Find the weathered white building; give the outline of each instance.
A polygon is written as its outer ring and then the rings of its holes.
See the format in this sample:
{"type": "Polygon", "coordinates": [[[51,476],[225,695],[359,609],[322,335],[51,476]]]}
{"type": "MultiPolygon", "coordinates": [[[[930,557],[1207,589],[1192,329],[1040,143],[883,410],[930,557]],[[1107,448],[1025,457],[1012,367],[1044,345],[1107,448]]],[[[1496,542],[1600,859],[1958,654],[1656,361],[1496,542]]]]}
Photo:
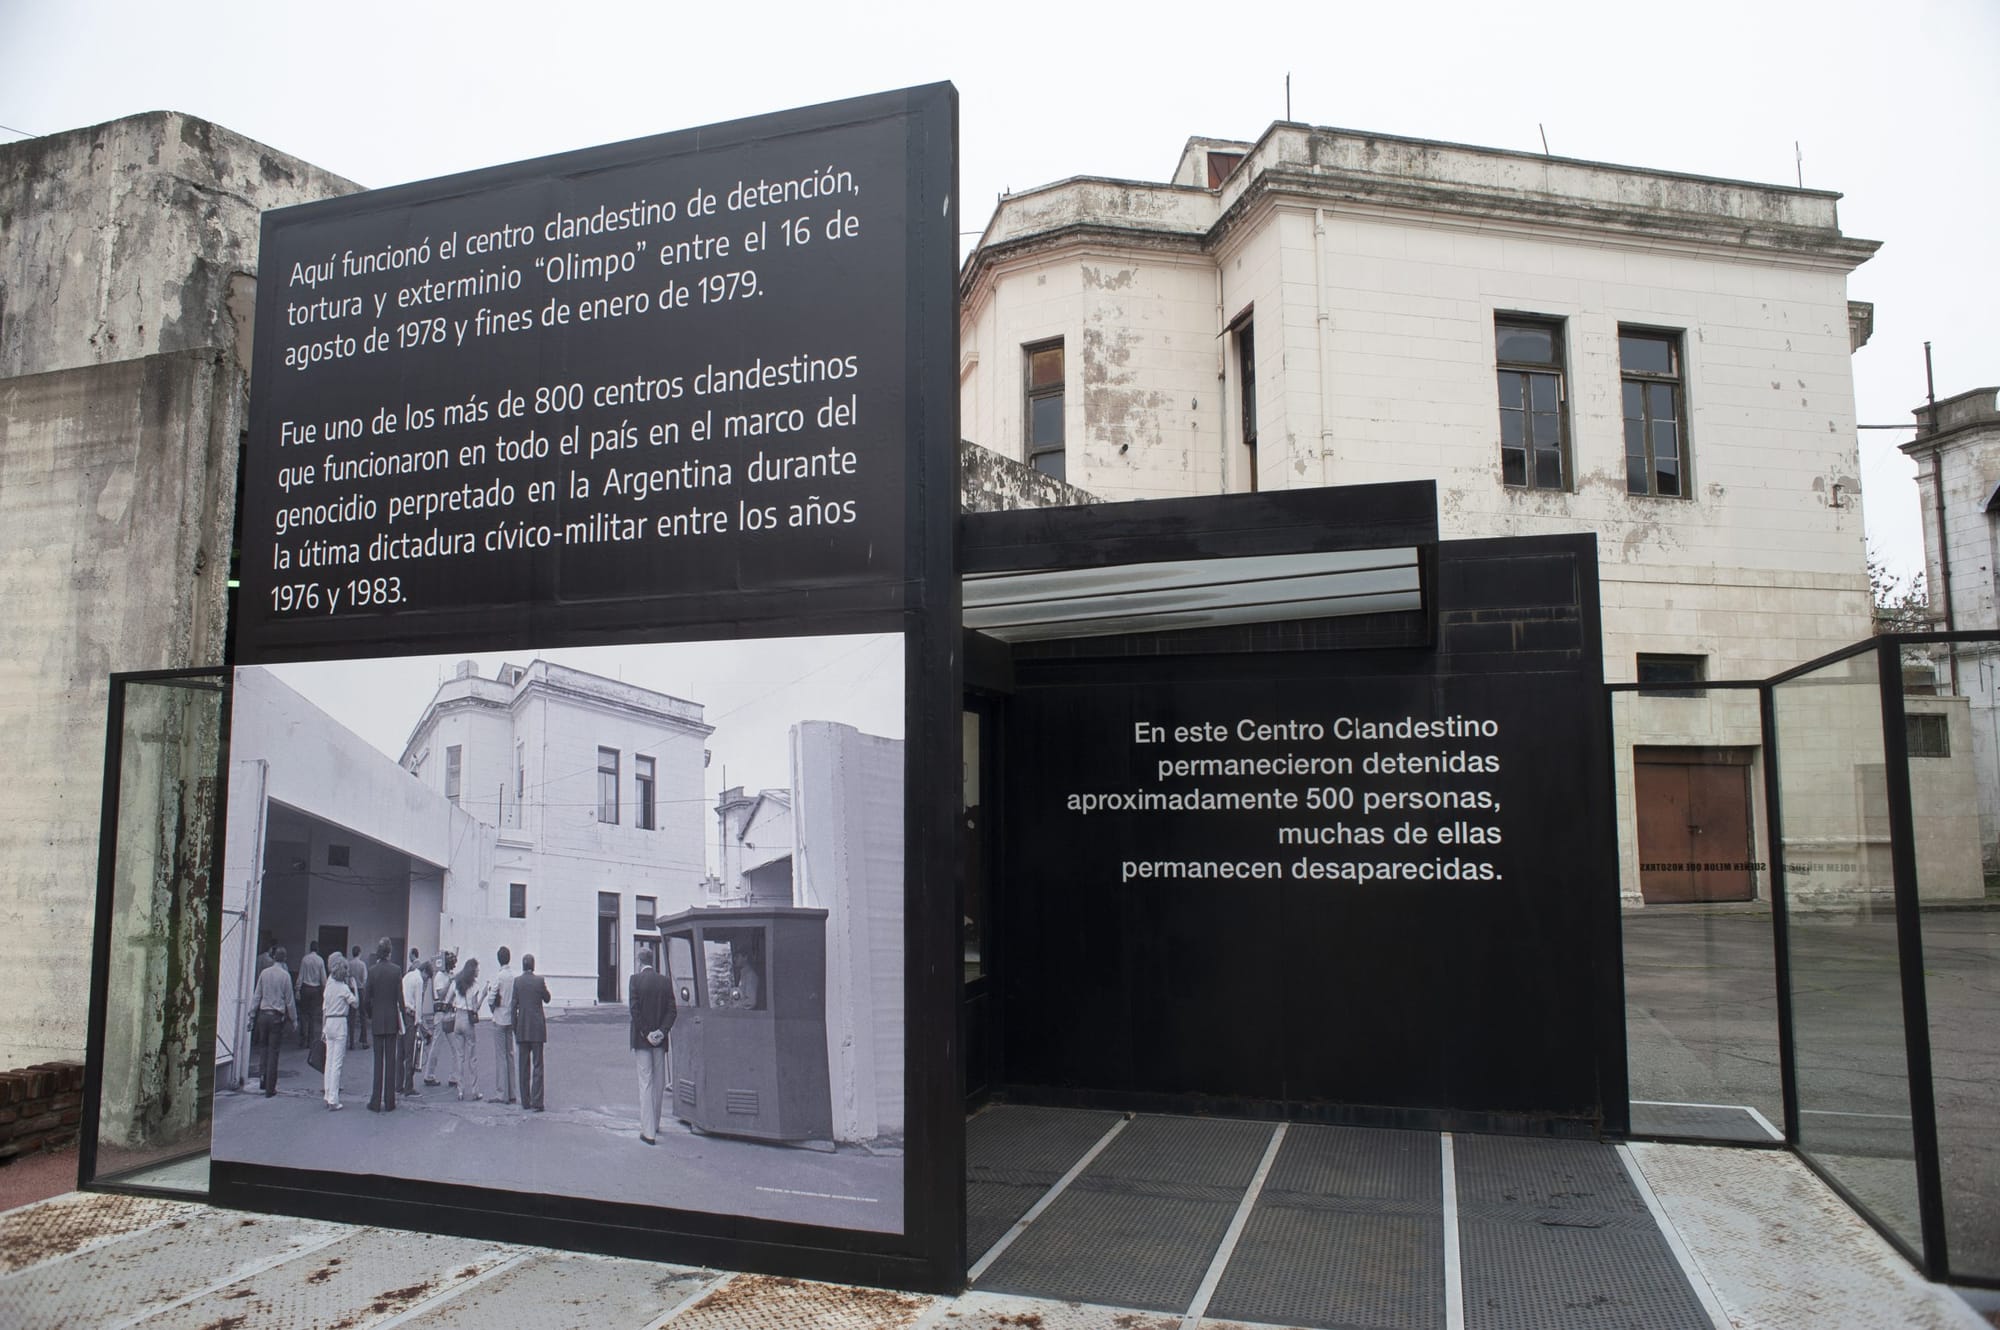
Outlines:
{"type": "Polygon", "coordinates": [[[1429,478],[1437,482],[1444,539],[1593,531],[1599,541],[1606,680],[1679,684],[1681,696],[1644,696],[1620,705],[1621,886],[1627,901],[1764,893],[1760,739],[1755,704],[1687,684],[1763,677],[1866,636],[1870,627],[1850,355],[1866,337],[1872,309],[1848,301],[1847,277],[1878,245],[1842,234],[1832,193],[1281,123],[1253,143],[1192,138],[1166,182],[1075,178],[1002,198],[961,275],[961,410],[966,437],[1109,500],[1429,478]],[[1668,825],[1634,802],[1695,798],[1725,810],[1732,825],[1722,846],[1643,846],[1639,827],[1668,825]],[[1737,863],[1725,882],[1640,872],[1642,860],[1737,863]]]}
{"type": "Polygon", "coordinates": [[[748,794],[741,786],[724,790],[715,802],[721,871],[711,886],[709,903],[721,907],[801,906],[826,909],[826,1022],[834,1136],[839,1141],[900,1140],[904,1132],[904,744],[839,723],[807,720],[791,727],[789,752],[790,788],[748,794]]]}
{"type": "MultiPolygon", "coordinates": [[[[2000,389],[1986,386],[1916,409],[1917,435],[1901,447],[1915,462],[1927,560],[1926,581],[1938,627],[1977,632],[2000,632],[2000,601],[1996,601],[1996,578],[2000,578],[2000,389]]],[[[1939,687],[1964,698],[1970,711],[1962,727],[1911,738],[1929,749],[1969,744],[1977,783],[1980,857],[1987,868],[2000,868],[2000,644],[1976,643],[1959,646],[1938,663],[1939,687]]]]}
{"type": "Polygon", "coordinates": [[[713,732],[699,704],[540,659],[525,665],[503,665],[495,679],[482,678],[468,660],[441,686],[411,730],[400,764],[426,788],[492,830],[495,849],[490,876],[461,884],[443,903],[442,943],[487,965],[498,946],[534,955],[557,1003],[623,1002],[639,948],[657,944],[652,919],[702,904],[705,740],[713,732]]]}

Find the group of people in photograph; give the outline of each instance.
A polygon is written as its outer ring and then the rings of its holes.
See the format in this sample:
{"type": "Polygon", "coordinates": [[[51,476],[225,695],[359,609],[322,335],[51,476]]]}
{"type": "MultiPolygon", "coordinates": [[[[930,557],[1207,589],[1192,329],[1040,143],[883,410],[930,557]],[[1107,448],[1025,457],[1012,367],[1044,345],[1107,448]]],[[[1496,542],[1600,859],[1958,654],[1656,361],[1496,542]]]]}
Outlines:
{"type": "Polygon", "coordinates": [[[524,955],[517,973],[508,947],[498,948],[495,973],[483,978],[478,959],[443,951],[428,959],[412,948],[406,965],[397,964],[390,939],[383,939],[366,961],[357,946],[351,958],[336,951],[329,962],[310,944],[295,977],[280,946],[258,957],[253,1031],[263,1094],[275,1096],[281,1043],[293,1026],[318,1067],[323,1049],[323,1096],[329,1111],[343,1110],[342,1083],[347,1051],[357,1047],[374,1049],[369,1111],[394,1111],[397,1098],[419,1095],[418,1085],[453,1088],[459,1100],[485,1100],[479,1077],[479,1044],[490,1037],[495,1077],[490,1097],[529,1111],[544,1112],[543,1048],[547,1037],[546,1006],[552,998],[545,980],[534,972],[534,956],[524,955]]]}

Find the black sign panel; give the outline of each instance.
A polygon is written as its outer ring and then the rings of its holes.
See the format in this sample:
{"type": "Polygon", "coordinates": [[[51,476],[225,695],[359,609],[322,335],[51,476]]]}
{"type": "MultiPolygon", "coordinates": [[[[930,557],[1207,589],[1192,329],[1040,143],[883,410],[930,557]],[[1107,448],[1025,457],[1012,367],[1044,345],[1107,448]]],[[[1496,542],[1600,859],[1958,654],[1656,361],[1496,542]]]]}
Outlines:
{"type": "Polygon", "coordinates": [[[1015,661],[1017,691],[1008,703],[1009,895],[1001,907],[1006,1077],[1020,1092],[1117,1104],[1246,1105],[1337,1121],[1590,1131],[1623,1113],[1623,1055],[1610,851],[1608,752],[1599,690],[1594,568],[1588,538],[1448,543],[1439,547],[1437,649],[1327,652],[1237,650],[1206,656],[1015,661]]]}
{"type": "Polygon", "coordinates": [[[308,653],[363,654],[374,644],[459,646],[469,635],[502,640],[531,626],[538,637],[623,623],[740,620],[797,611],[797,593],[815,593],[814,612],[901,607],[909,446],[913,226],[950,245],[944,213],[912,216],[912,141],[934,129],[876,100],[827,116],[799,114],[650,139],[267,215],[261,261],[255,390],[242,507],[239,661],[308,653]]]}
{"type": "Polygon", "coordinates": [[[949,864],[954,808],[909,774],[958,766],[955,92],[937,85],[650,138],[266,214],[260,258],[255,373],[242,488],[223,907],[234,919],[215,961],[228,1062],[217,1077],[212,1194],[220,1202],[470,1233],[865,1282],[946,1288],[962,1280],[962,1118],[953,1058],[956,976],[907,958],[944,954],[957,936],[949,864]]]}

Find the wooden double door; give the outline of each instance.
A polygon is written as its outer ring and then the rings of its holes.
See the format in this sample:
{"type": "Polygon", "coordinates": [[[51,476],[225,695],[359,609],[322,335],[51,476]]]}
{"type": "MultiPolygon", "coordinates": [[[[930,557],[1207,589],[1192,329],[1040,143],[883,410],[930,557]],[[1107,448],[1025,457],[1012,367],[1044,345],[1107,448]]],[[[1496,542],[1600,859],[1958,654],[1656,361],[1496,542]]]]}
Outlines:
{"type": "Polygon", "coordinates": [[[1751,802],[1751,748],[1638,747],[1633,750],[1641,895],[1647,904],[1754,900],[1755,896],[1751,802]]]}

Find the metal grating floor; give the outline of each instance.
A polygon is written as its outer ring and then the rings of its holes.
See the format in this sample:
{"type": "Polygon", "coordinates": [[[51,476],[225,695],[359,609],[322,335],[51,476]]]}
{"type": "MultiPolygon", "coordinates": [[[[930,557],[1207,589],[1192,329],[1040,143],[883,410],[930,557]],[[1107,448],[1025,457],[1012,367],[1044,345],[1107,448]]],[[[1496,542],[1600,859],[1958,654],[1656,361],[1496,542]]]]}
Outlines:
{"type": "Polygon", "coordinates": [[[1427,1133],[1292,1125],[1207,1310],[1208,1315],[1241,1321],[1315,1327],[1360,1326],[1420,1330],[1444,1325],[1443,1234],[1441,1156],[1437,1136],[1427,1133]]]}
{"type": "Polygon", "coordinates": [[[1117,1113],[995,1105],[974,1116],[967,1124],[967,1249],[969,1260],[977,1261],[1121,1118],[1117,1113]]]}
{"type": "Polygon", "coordinates": [[[1709,1330],[1712,1323],[1612,1147],[1588,1142],[1466,1136],[1455,1138],[1466,1330],[1598,1330],[1610,1326],[1644,1326],[1651,1330],[1709,1330]]]}
{"type": "Polygon", "coordinates": [[[976,1282],[979,1289],[1159,1311],[1181,1311],[1189,1305],[1252,1177],[1274,1128],[1262,1123],[1141,1116],[1130,1123],[1070,1186],[976,1282]]]}
{"type": "Polygon", "coordinates": [[[1440,1137],[1433,1133],[1290,1124],[1260,1179],[1257,1172],[1278,1127],[1236,1120],[1138,1116],[1119,1126],[1119,1116],[1005,1106],[974,1117],[968,1131],[968,1250],[975,1259],[1002,1243],[974,1285],[985,1292],[1305,1330],[1434,1330],[1458,1322],[1470,1330],[1585,1330],[1642,1325],[1651,1330],[1705,1330],[1712,1322],[1613,1147],[1592,1142],[1472,1136],[1453,1138],[1455,1208],[1447,1208],[1440,1137]],[[1059,1194],[1046,1191],[1100,1140],[1102,1150],[1059,1194]],[[1031,1224],[1012,1230],[1039,1201],[1044,1205],[1031,1224]],[[1457,1235],[1455,1259],[1447,1255],[1447,1234],[1457,1235]]]}

